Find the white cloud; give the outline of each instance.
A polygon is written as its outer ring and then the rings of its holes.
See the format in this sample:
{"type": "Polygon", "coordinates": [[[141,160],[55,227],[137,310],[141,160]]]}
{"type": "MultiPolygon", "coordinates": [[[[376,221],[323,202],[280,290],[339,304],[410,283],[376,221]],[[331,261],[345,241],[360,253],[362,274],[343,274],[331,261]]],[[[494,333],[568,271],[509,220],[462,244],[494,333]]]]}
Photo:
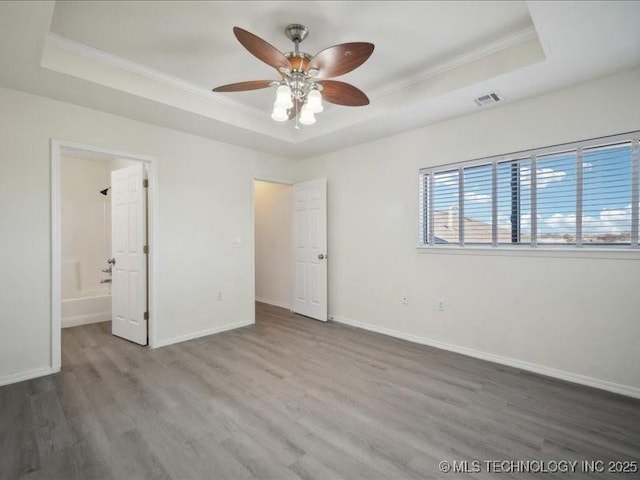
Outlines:
{"type": "Polygon", "coordinates": [[[482,194],[478,194],[474,192],[465,192],[464,197],[466,202],[471,202],[488,203],[492,200],[490,195],[482,194]]]}
{"type": "MultiPolygon", "coordinates": [[[[538,189],[546,188],[549,184],[563,180],[567,174],[563,171],[557,171],[550,168],[540,168],[536,170],[536,184],[538,189]]],[[[523,167],[520,171],[521,181],[521,185],[525,187],[531,187],[531,169],[527,167],[523,167]]]]}
{"type": "Polygon", "coordinates": [[[452,172],[442,173],[438,173],[434,175],[433,180],[434,178],[434,184],[436,187],[441,186],[457,186],[459,181],[458,178],[458,174],[457,170],[452,172]]]}
{"type": "MultiPolygon", "coordinates": [[[[521,214],[521,231],[525,233],[530,233],[531,231],[531,216],[530,212],[525,213],[521,214]]],[[[540,214],[538,214],[537,217],[537,222],[540,222],[542,218],[540,214]]]]}
{"type": "Polygon", "coordinates": [[[631,221],[631,203],[623,209],[602,209],[599,213],[598,218],[588,216],[583,218],[583,232],[592,234],[617,233],[629,232],[631,221]]]}
{"type": "MultiPolygon", "coordinates": [[[[582,220],[582,227],[583,235],[590,235],[613,234],[626,233],[630,231],[631,217],[631,203],[622,209],[601,209],[596,216],[585,214],[582,220]]],[[[568,232],[572,233],[575,229],[576,214],[568,214],[556,213],[542,221],[541,228],[543,232],[555,233],[568,232]]]]}
{"type": "Polygon", "coordinates": [[[575,230],[576,220],[576,214],[569,214],[555,213],[550,217],[546,218],[543,223],[548,228],[545,230],[560,231],[565,232],[567,231],[572,232],[575,230]]]}

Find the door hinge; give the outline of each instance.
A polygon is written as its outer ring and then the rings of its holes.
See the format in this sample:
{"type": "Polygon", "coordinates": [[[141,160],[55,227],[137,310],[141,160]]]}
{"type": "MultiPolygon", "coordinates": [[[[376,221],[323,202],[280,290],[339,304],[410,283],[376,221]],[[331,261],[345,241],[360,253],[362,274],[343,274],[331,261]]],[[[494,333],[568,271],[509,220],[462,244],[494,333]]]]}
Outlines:
{"type": "Polygon", "coordinates": [[[149,253],[149,249],[148,245],[144,245],[143,248],[143,252],[144,254],[148,254],[149,253]]]}
{"type": "Polygon", "coordinates": [[[149,320],[149,312],[147,311],[145,312],[144,313],[144,320],[149,320]]]}
{"type": "Polygon", "coordinates": [[[148,183],[148,179],[143,179],[142,184],[144,188],[148,188],[149,184],[148,183]]]}

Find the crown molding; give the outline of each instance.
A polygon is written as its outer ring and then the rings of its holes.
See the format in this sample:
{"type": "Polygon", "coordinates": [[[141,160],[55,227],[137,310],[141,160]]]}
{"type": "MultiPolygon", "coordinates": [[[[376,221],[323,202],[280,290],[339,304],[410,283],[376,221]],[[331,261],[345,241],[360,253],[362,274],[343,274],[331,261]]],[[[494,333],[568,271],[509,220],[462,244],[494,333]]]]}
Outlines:
{"type": "Polygon", "coordinates": [[[269,117],[265,112],[225,97],[216,95],[211,91],[192,83],[125,59],[52,32],[48,33],[46,40],[47,44],[73,54],[112,66],[133,74],[141,76],[171,87],[179,89],[188,93],[197,95],[212,102],[239,109],[261,118],[269,117]]]}
{"type": "MultiPolygon", "coordinates": [[[[223,96],[216,96],[209,90],[192,83],[125,59],[49,31],[46,41],[47,44],[86,58],[113,66],[133,74],[139,75],[158,82],[204,98],[210,101],[231,107],[240,109],[257,117],[265,118],[269,115],[263,111],[223,96]]],[[[498,52],[538,38],[534,25],[526,28],[495,40],[479,47],[429,67],[408,78],[389,83],[371,91],[370,96],[373,100],[406,88],[464,65],[483,58],[498,52]]]]}
{"type": "MultiPolygon", "coordinates": [[[[121,72],[138,76],[174,90],[203,98],[214,108],[225,108],[249,115],[266,125],[271,123],[268,112],[221,95],[217,95],[211,91],[195,84],[79,42],[50,31],[46,39],[46,45],[61,51],[98,64],[106,65],[121,72]]],[[[368,95],[372,100],[385,101],[382,97],[410,88],[437,76],[453,72],[458,68],[525,43],[538,38],[535,28],[531,26],[478,47],[474,49],[431,66],[412,76],[393,81],[373,90],[368,95]]],[[[323,119],[332,120],[323,127],[316,125],[313,131],[303,132],[296,131],[293,135],[284,138],[258,128],[250,128],[251,131],[297,145],[344,128],[377,118],[384,109],[369,109],[367,115],[348,114],[327,104],[323,119]]]]}
{"type": "Polygon", "coordinates": [[[539,39],[534,25],[500,38],[469,51],[428,67],[414,75],[389,83],[371,91],[370,97],[373,99],[382,97],[393,93],[434,77],[501,51],[511,48],[533,39],[539,39]]]}

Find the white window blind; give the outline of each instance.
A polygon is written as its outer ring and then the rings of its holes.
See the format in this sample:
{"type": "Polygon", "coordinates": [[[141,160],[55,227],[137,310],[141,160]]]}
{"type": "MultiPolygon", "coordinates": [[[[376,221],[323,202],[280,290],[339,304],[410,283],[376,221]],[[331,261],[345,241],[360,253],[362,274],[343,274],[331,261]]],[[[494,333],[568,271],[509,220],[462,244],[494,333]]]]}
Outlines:
{"type": "Polygon", "coordinates": [[[459,170],[438,172],[433,175],[433,208],[431,213],[433,221],[433,237],[435,243],[455,243],[460,242],[461,237],[459,217],[460,203],[459,193],[460,189],[460,185],[459,170]]]}
{"type": "Polygon", "coordinates": [[[537,214],[540,221],[538,225],[537,238],[538,244],[576,244],[577,194],[577,151],[570,151],[555,154],[538,156],[536,160],[536,174],[537,214]]]}
{"type": "Polygon", "coordinates": [[[493,213],[492,205],[493,177],[493,165],[480,165],[478,166],[466,168],[462,170],[464,180],[463,184],[464,194],[462,198],[464,206],[463,224],[464,234],[464,242],[470,244],[492,244],[493,240],[493,225],[491,220],[493,213]],[[489,219],[488,223],[485,219],[489,219]]]}
{"type": "Polygon", "coordinates": [[[531,246],[566,245],[577,247],[598,245],[638,247],[639,199],[639,131],[628,134],[619,135],[437,167],[422,169],[419,176],[420,204],[419,243],[424,246],[449,245],[484,245],[488,246],[517,245],[531,246]]]}
{"type": "MultiPolygon", "coordinates": [[[[632,182],[633,160],[631,141],[620,144],[584,149],[582,156],[583,171],[582,192],[582,244],[588,244],[602,242],[614,244],[627,244],[631,242],[632,219],[632,202],[619,202],[618,199],[631,199],[633,190],[632,182]],[[602,209],[603,204],[610,205],[602,209]]],[[[636,213],[636,229],[637,227],[637,211],[636,213]]]]}

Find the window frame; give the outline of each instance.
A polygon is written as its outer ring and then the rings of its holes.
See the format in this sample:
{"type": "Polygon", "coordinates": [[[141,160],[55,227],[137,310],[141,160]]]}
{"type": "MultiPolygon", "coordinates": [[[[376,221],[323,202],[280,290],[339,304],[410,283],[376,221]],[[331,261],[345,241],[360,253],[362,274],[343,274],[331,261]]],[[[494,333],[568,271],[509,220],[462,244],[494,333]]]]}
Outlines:
{"type": "Polygon", "coordinates": [[[418,182],[418,243],[417,248],[421,251],[439,250],[460,251],[464,250],[481,251],[559,251],[568,252],[583,251],[640,252],[638,237],[639,224],[640,179],[640,130],[625,133],[519,151],[498,155],[423,168],[419,169],[418,182]],[[582,243],[583,200],[582,196],[584,183],[582,158],[584,149],[599,147],[619,143],[631,143],[631,227],[629,243],[582,243]],[[577,184],[575,199],[576,212],[575,243],[570,244],[552,243],[539,244],[537,240],[537,201],[538,187],[536,178],[538,157],[562,153],[575,153],[576,161],[577,184]],[[498,239],[498,203],[497,196],[498,186],[497,169],[501,163],[518,161],[529,161],[531,172],[531,241],[526,243],[500,243],[498,239]],[[491,204],[492,218],[491,222],[492,238],[491,243],[466,243],[464,236],[464,168],[492,165],[491,204]],[[433,223],[434,213],[434,192],[433,179],[435,174],[458,171],[459,187],[459,241],[454,243],[437,243],[433,223]]]}

